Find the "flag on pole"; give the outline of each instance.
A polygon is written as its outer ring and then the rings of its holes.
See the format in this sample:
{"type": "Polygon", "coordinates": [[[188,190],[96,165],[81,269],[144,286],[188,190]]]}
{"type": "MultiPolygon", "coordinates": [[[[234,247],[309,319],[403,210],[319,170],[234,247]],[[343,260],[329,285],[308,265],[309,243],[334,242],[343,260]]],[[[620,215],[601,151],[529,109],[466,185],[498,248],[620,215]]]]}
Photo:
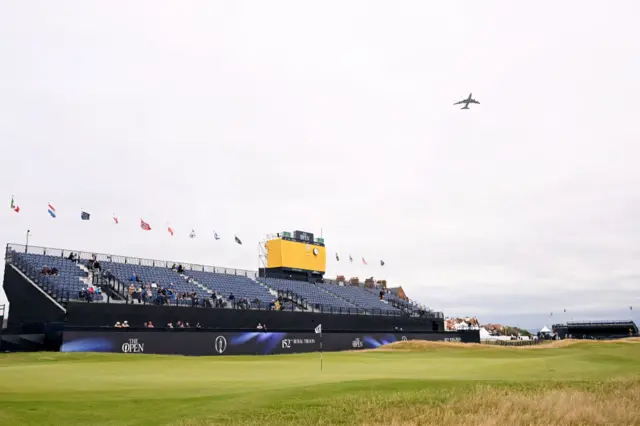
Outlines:
{"type": "Polygon", "coordinates": [[[90,214],[88,212],[82,211],[81,212],[81,220],[90,220],[90,214]]]}
{"type": "Polygon", "coordinates": [[[19,206],[15,204],[14,198],[12,195],[11,202],[11,206],[10,204],[11,209],[18,213],[20,212],[20,210],[19,206]]]}
{"type": "Polygon", "coordinates": [[[315,334],[321,334],[322,332],[322,328],[320,323],[315,329],[315,334]]]}
{"type": "Polygon", "coordinates": [[[353,259],[351,255],[349,255],[349,261],[352,262],[353,262],[353,259]]]}
{"type": "Polygon", "coordinates": [[[218,234],[216,234],[218,233],[214,231],[214,238],[215,240],[219,240],[220,238],[218,234]]]}
{"type": "Polygon", "coordinates": [[[336,261],[339,261],[340,259],[338,253],[335,254],[336,261]]]}
{"type": "Polygon", "coordinates": [[[386,263],[382,260],[380,260],[381,267],[382,266],[386,265],[384,264],[386,263]]]}
{"type": "Polygon", "coordinates": [[[194,229],[193,228],[190,234],[189,233],[189,238],[191,238],[192,239],[196,237],[196,234],[194,229]]]}
{"type": "Polygon", "coordinates": [[[167,228],[170,235],[173,236],[174,236],[174,232],[172,228],[170,227],[167,228]]]}
{"type": "Polygon", "coordinates": [[[362,263],[365,265],[367,265],[367,263],[365,259],[364,258],[363,256],[362,258],[362,263]]]}
{"type": "Polygon", "coordinates": [[[236,236],[233,238],[235,238],[235,242],[240,245],[242,245],[242,241],[236,236]]]}
{"type": "Polygon", "coordinates": [[[150,231],[151,229],[150,225],[147,223],[142,219],[140,221],[140,225],[141,229],[146,231],[150,231]]]}
{"type": "Polygon", "coordinates": [[[56,218],[56,211],[54,207],[53,207],[51,203],[49,203],[48,206],[48,211],[49,215],[53,218],[56,218]]]}
{"type": "Polygon", "coordinates": [[[119,221],[118,217],[114,214],[113,215],[113,219],[115,224],[118,224],[119,222],[119,221]]]}

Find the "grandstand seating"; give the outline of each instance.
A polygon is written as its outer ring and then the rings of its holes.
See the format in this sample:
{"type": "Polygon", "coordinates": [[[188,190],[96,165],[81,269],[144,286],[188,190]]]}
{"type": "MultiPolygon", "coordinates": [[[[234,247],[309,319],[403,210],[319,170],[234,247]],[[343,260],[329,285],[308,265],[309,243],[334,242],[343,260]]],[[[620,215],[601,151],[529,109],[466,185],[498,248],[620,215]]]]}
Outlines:
{"type": "Polygon", "coordinates": [[[170,288],[177,293],[191,293],[196,292],[200,298],[211,296],[209,292],[190,282],[185,277],[173,270],[163,267],[147,266],[113,262],[102,262],[102,271],[110,271],[120,281],[128,285],[134,273],[137,275],[142,283],[150,283],[154,282],[160,287],[170,288]]]}
{"type": "MultiPolygon", "coordinates": [[[[405,300],[400,298],[396,294],[389,292],[384,295],[384,299],[396,306],[402,308],[405,312],[412,313],[418,313],[419,307],[415,303],[409,302],[405,300]]],[[[367,290],[378,297],[379,297],[379,289],[369,289],[367,290]]]]}
{"type": "MultiPolygon", "coordinates": [[[[18,267],[23,270],[27,270],[31,276],[44,284],[56,294],[62,294],[71,299],[79,299],[80,291],[87,288],[87,284],[82,280],[89,275],[78,264],[62,256],[55,256],[13,252],[12,254],[18,267]],[[59,271],[59,276],[45,275],[40,273],[45,265],[50,269],[55,268],[59,271]]],[[[93,300],[101,300],[103,295],[95,294],[93,300]]]]}
{"type": "Polygon", "coordinates": [[[224,298],[228,298],[231,293],[236,299],[245,298],[251,302],[255,299],[268,303],[274,300],[275,296],[270,293],[269,290],[250,278],[243,276],[200,271],[185,271],[186,275],[194,279],[200,284],[215,292],[224,298]]]}
{"type": "Polygon", "coordinates": [[[380,309],[384,310],[397,311],[397,308],[380,300],[379,296],[374,295],[363,287],[346,285],[342,286],[333,284],[323,284],[319,286],[325,290],[334,294],[339,297],[348,301],[357,307],[369,310],[372,309],[380,309]]]}
{"type": "Polygon", "coordinates": [[[259,278],[258,280],[275,290],[282,291],[290,291],[305,299],[312,305],[339,308],[356,308],[357,306],[329,292],[322,287],[311,283],[300,281],[272,278],[259,278]]]}
{"type": "MultiPolygon", "coordinates": [[[[219,296],[227,300],[232,293],[236,300],[247,299],[254,308],[267,309],[276,298],[275,292],[293,293],[291,298],[285,295],[285,301],[281,301],[281,305],[290,310],[314,308],[312,309],[367,314],[377,310],[395,314],[418,312],[418,306],[399,299],[396,295],[389,293],[384,297],[389,303],[379,300],[379,290],[355,286],[342,286],[331,283],[313,283],[275,278],[249,278],[246,270],[243,275],[222,273],[215,268],[208,267],[211,271],[200,265],[187,265],[182,273],[168,267],[168,263],[161,261],[151,261],[107,255],[98,255],[102,272],[109,277],[113,277],[116,281],[108,281],[108,289],[118,302],[118,293],[128,300],[127,289],[131,285],[133,273],[139,277],[141,286],[155,282],[158,288],[171,288],[171,299],[176,301],[176,296],[183,293],[196,293],[200,299],[209,298],[214,291],[219,296]],[[261,307],[253,303],[256,298],[261,302],[261,307]]],[[[89,276],[85,269],[75,262],[68,260],[66,256],[71,251],[52,249],[34,248],[35,253],[23,253],[24,246],[14,250],[9,246],[6,260],[14,264],[49,292],[52,288],[58,297],[73,300],[81,299],[80,291],[88,286],[83,280],[89,276]],[[57,268],[60,272],[59,276],[42,275],[40,271],[44,265],[57,268]]],[[[81,259],[89,259],[92,255],[87,253],[80,253],[81,259]]],[[[191,304],[191,300],[177,300],[178,304],[191,304]]],[[[96,276],[96,283],[105,284],[102,277],[96,276]]],[[[100,294],[92,300],[103,299],[100,294]]],[[[159,301],[154,293],[154,303],[159,301]]]]}

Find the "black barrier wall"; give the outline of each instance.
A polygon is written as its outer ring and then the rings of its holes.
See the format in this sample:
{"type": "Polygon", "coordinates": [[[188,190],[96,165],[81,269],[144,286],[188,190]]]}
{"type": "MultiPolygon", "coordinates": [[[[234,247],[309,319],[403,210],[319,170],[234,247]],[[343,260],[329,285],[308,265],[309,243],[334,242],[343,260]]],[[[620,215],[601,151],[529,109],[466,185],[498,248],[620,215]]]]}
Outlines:
{"type": "Polygon", "coordinates": [[[288,329],[311,330],[321,323],[326,330],[368,330],[393,331],[397,326],[405,331],[422,332],[444,331],[444,319],[421,319],[409,317],[390,317],[367,315],[351,315],[301,312],[200,308],[166,306],[93,303],[68,303],[67,308],[67,324],[71,326],[96,327],[113,326],[117,322],[127,321],[133,327],[142,327],[145,322],[152,321],[156,327],[163,327],[170,322],[174,324],[178,321],[189,322],[192,326],[199,323],[205,328],[240,329],[254,329],[258,323],[267,324],[269,329],[288,329]]]}
{"type": "Polygon", "coordinates": [[[293,332],[232,332],[198,331],[175,331],[159,332],[142,330],[138,331],[64,331],[61,352],[93,352],[192,355],[260,355],[316,352],[320,350],[320,341],[324,351],[340,351],[378,348],[383,345],[399,341],[412,340],[441,341],[456,341],[468,343],[480,343],[479,331],[442,332],[438,333],[344,333],[339,332],[322,334],[293,332]]]}
{"type": "Polygon", "coordinates": [[[44,324],[50,322],[63,322],[65,318],[65,312],[48,297],[47,297],[43,291],[29,282],[11,265],[5,265],[4,279],[3,286],[10,304],[10,310],[8,320],[8,328],[17,333],[44,333],[44,324]]]}

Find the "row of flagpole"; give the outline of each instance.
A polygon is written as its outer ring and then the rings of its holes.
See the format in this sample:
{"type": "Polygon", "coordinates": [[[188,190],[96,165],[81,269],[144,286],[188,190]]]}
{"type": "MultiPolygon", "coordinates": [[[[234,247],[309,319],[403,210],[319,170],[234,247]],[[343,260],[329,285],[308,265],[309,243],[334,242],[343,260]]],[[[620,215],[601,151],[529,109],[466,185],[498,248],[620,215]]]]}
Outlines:
{"type": "MultiPolygon", "coordinates": [[[[58,214],[52,202],[47,202],[47,214],[53,219],[57,218],[58,214]]],[[[80,220],[85,221],[90,221],[92,214],[82,208],[79,210],[80,214],[80,220]]],[[[139,225],[142,231],[152,231],[152,226],[141,217],[139,225]]],[[[16,213],[20,213],[21,209],[15,200],[14,195],[11,198],[10,208],[16,213]]],[[[112,215],[112,221],[113,225],[120,225],[120,218],[114,212],[112,215]]],[[[168,224],[166,224],[168,233],[172,238],[176,233],[172,227],[168,224]]],[[[196,231],[192,228],[188,236],[192,239],[196,238],[196,231]]],[[[236,235],[234,235],[234,240],[237,244],[242,245],[242,240],[236,235]]],[[[220,240],[221,238],[218,233],[214,230],[214,240],[220,240]]],[[[361,263],[366,266],[368,263],[364,257],[361,257],[361,263]]],[[[335,256],[336,261],[340,263],[340,256],[336,251],[335,256]]],[[[350,263],[353,263],[354,259],[350,253],[348,257],[350,263]]],[[[379,260],[380,266],[385,266],[385,261],[379,260]]]]}

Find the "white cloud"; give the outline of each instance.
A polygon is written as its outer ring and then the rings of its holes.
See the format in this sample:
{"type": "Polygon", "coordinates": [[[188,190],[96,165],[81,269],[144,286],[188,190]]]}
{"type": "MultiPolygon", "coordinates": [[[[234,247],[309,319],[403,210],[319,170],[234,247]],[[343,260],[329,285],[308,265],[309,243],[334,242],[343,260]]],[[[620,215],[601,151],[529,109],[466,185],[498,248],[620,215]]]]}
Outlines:
{"type": "Polygon", "coordinates": [[[411,296],[447,313],[493,312],[497,316],[523,313],[519,300],[528,297],[526,312],[545,312],[577,302],[595,312],[614,312],[639,299],[631,290],[638,275],[637,218],[640,211],[638,128],[640,34],[635,25],[639,5],[625,0],[603,8],[600,3],[574,1],[537,8],[501,2],[431,4],[415,1],[393,4],[379,1],[325,2],[321,6],[297,2],[137,2],[124,8],[109,2],[66,1],[28,6],[17,1],[0,5],[0,140],[2,144],[0,194],[17,196],[23,212],[1,211],[0,241],[23,241],[25,228],[33,229],[33,244],[129,254],[143,257],[174,258],[252,269],[258,265],[255,243],[267,233],[296,228],[325,233],[329,250],[369,259],[370,268],[329,261],[329,274],[375,275],[404,286],[411,296]],[[215,230],[228,236],[238,232],[246,243],[242,248],[201,238],[215,230]],[[450,104],[471,92],[482,103],[465,112],[450,104]],[[61,214],[53,224],[43,208],[51,199],[61,214]],[[142,234],[136,227],[141,216],[160,232],[142,234]],[[168,220],[181,235],[170,241],[163,229],[168,220]],[[91,223],[78,222],[81,206],[93,214],[91,223]],[[123,220],[117,229],[109,221],[114,210],[123,220]],[[381,257],[388,263],[384,269],[372,267],[381,257]],[[195,241],[185,237],[193,227],[199,234],[195,241]]]}

